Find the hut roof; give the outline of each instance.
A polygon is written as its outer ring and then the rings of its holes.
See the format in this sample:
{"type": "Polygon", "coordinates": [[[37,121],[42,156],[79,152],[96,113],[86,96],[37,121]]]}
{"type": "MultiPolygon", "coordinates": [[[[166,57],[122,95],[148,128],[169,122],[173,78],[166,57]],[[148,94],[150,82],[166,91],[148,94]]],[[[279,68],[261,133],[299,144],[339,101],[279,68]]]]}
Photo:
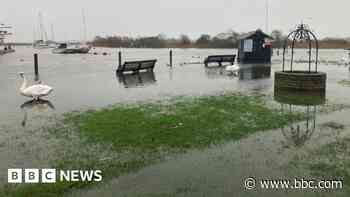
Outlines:
{"type": "Polygon", "coordinates": [[[240,36],[239,35],[239,40],[248,39],[249,39],[255,36],[255,35],[259,35],[263,38],[266,38],[273,39],[272,37],[262,31],[263,30],[258,29],[258,30],[246,33],[240,36]]]}

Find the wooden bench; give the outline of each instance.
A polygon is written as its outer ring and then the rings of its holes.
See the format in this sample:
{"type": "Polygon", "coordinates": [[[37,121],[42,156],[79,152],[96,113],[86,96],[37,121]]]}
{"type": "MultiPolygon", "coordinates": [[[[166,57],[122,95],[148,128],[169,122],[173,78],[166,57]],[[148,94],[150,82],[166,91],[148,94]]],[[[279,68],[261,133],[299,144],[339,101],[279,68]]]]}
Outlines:
{"type": "Polygon", "coordinates": [[[144,70],[153,71],[154,68],[157,61],[158,60],[143,60],[141,61],[128,61],[124,62],[124,64],[119,66],[117,70],[117,73],[130,72],[139,72],[140,70],[144,70]]]}
{"type": "Polygon", "coordinates": [[[222,63],[225,62],[231,63],[231,65],[233,65],[235,61],[236,55],[215,55],[211,56],[208,56],[205,60],[204,62],[205,66],[208,66],[209,63],[218,63],[220,67],[221,65],[222,67],[222,63]]]}

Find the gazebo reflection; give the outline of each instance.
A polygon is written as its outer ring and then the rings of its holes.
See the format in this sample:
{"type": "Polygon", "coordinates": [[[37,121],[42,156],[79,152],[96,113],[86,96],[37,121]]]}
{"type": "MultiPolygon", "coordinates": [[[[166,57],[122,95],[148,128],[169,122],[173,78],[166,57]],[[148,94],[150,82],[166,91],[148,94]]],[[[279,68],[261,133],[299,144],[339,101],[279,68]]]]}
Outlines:
{"type": "Polygon", "coordinates": [[[309,140],[310,140],[316,129],[316,124],[317,110],[318,106],[325,104],[325,95],[321,93],[314,93],[290,91],[275,91],[275,96],[274,94],[275,101],[279,102],[281,106],[281,110],[283,114],[288,114],[303,113],[305,116],[305,120],[294,124],[292,119],[289,124],[281,128],[281,131],[287,142],[287,143],[296,147],[301,147],[309,140]]]}

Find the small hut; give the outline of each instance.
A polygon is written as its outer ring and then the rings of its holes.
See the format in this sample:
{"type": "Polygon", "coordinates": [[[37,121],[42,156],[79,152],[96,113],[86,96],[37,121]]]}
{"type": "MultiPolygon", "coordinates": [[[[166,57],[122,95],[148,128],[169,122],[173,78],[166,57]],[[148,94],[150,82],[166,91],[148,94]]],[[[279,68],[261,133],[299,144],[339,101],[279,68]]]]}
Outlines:
{"type": "Polygon", "coordinates": [[[271,63],[272,50],[272,46],[271,43],[272,37],[263,32],[261,31],[263,30],[258,29],[258,30],[251,32],[250,32],[239,37],[238,56],[238,62],[243,63],[271,63]]]}

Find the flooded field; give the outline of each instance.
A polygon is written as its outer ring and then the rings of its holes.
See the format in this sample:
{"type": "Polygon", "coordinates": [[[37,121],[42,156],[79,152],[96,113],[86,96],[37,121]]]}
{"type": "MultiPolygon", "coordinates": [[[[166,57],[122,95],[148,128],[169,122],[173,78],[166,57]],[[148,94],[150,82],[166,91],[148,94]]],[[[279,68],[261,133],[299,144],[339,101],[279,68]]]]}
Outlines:
{"type": "MultiPolygon", "coordinates": [[[[18,48],[16,53],[1,56],[0,61],[0,106],[1,110],[0,117],[1,122],[20,122],[23,115],[20,107],[27,99],[19,95],[19,88],[22,82],[18,72],[24,72],[31,83],[34,79],[33,52],[39,52],[39,66],[40,80],[54,87],[54,93],[49,98],[57,113],[61,113],[70,111],[104,106],[120,102],[129,102],[153,99],[160,99],[173,96],[213,94],[225,91],[256,91],[269,94],[273,94],[273,75],[275,70],[281,70],[281,57],[273,56],[274,62],[270,68],[262,66],[244,65],[244,70],[237,76],[226,75],[224,68],[205,68],[202,63],[205,57],[212,54],[235,54],[236,50],[218,50],[180,49],[174,50],[174,64],[173,68],[168,67],[169,61],[169,51],[165,49],[123,49],[123,61],[150,59],[158,59],[154,73],[145,73],[138,75],[131,75],[117,78],[115,71],[118,64],[117,49],[95,49],[101,53],[106,51],[108,56],[96,55],[62,55],[52,54],[50,50],[33,51],[31,48],[18,48]]],[[[349,79],[350,75],[346,66],[332,65],[320,65],[319,70],[328,72],[327,98],[341,101],[349,99],[348,89],[336,83],[340,80],[349,79]]],[[[344,50],[325,50],[321,52],[320,59],[338,60],[344,55],[344,50]]],[[[304,64],[298,64],[299,68],[304,68],[304,64]]]]}
{"type": "MultiPolygon", "coordinates": [[[[203,151],[194,150],[179,158],[148,167],[135,174],[124,176],[117,180],[113,180],[103,187],[89,191],[78,191],[71,194],[73,196],[112,196],[116,192],[121,192],[125,196],[215,196],[231,196],[235,194],[243,194],[239,180],[252,176],[251,171],[258,177],[269,175],[273,177],[303,175],[299,168],[289,171],[281,170],[297,157],[302,157],[303,153],[350,135],[348,116],[350,112],[346,109],[350,104],[350,88],[339,82],[350,79],[348,66],[329,63],[319,65],[319,70],[327,73],[326,106],[293,106],[274,97],[274,72],[281,70],[281,56],[274,56],[272,65],[241,65],[241,70],[236,76],[226,72],[224,67],[205,67],[202,63],[206,56],[216,54],[235,54],[236,50],[192,49],[173,49],[173,67],[169,67],[169,49],[122,49],[124,61],[148,59],[158,59],[154,72],[120,76],[115,73],[118,64],[117,49],[98,48],[94,50],[101,55],[62,55],[52,54],[50,50],[34,51],[30,48],[18,47],[16,53],[0,56],[0,184],[3,185],[6,181],[7,168],[34,167],[50,167],[52,162],[60,159],[59,155],[73,158],[79,154],[84,158],[84,151],[78,153],[81,147],[86,148],[73,131],[62,140],[49,132],[41,132],[46,128],[56,124],[55,120],[60,118],[63,113],[80,110],[96,109],[117,103],[133,103],[137,101],[162,100],[180,96],[215,95],[230,92],[249,94],[266,95],[267,103],[286,112],[296,110],[307,112],[309,119],[298,126],[293,124],[280,129],[255,134],[243,140],[226,144],[203,151]],[[33,83],[33,52],[39,52],[39,65],[40,81],[55,88],[54,92],[46,99],[50,100],[37,105],[26,103],[29,99],[19,95],[19,88],[22,82],[18,72],[24,72],[31,83],[33,83]],[[298,131],[306,125],[305,133],[298,131]],[[333,115],[326,113],[341,110],[333,115]],[[276,161],[276,165],[271,167],[271,163],[276,161]],[[107,51],[106,56],[100,54],[107,51]]],[[[89,157],[101,159],[117,157],[110,147],[96,145],[88,147],[89,157]]],[[[320,50],[320,60],[334,62],[344,57],[344,50],[320,50]]],[[[296,63],[296,68],[305,69],[306,65],[296,63]]],[[[296,52],[303,59],[305,51],[301,50],[296,52]]],[[[259,194],[253,193],[248,196],[262,196],[259,194]]]]}

